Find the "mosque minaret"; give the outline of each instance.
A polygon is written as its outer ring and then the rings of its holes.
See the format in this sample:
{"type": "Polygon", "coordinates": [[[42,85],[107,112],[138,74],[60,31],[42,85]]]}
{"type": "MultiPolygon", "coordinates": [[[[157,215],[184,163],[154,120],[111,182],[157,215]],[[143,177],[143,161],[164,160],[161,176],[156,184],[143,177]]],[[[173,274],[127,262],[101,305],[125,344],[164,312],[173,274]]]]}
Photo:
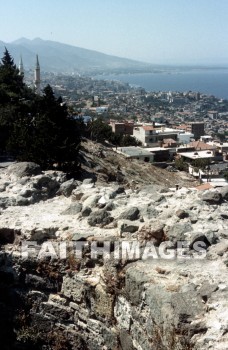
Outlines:
{"type": "Polygon", "coordinates": [[[24,74],[24,70],[22,58],[20,55],[19,69],[19,75],[23,76],[24,74]]]}
{"type": "Polygon", "coordinates": [[[34,75],[34,82],[35,90],[38,95],[40,95],[41,91],[40,84],[41,84],[40,75],[40,67],[39,62],[38,55],[36,55],[36,63],[34,75]]]}

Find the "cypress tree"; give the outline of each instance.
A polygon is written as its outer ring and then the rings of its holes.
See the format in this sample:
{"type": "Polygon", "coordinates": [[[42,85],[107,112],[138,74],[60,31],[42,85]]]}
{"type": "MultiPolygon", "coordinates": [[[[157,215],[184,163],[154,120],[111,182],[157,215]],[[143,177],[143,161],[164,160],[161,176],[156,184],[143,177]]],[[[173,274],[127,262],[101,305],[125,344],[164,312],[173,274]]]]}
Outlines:
{"type": "Polygon", "coordinates": [[[2,102],[0,99],[0,103],[8,102],[13,100],[17,100],[22,97],[23,91],[25,89],[25,85],[23,81],[23,77],[19,74],[19,70],[14,63],[13,59],[6,48],[5,47],[5,51],[2,60],[1,58],[0,71],[0,98],[3,97],[3,98],[2,102]]]}
{"type": "Polygon", "coordinates": [[[19,75],[19,71],[7,49],[6,49],[0,65],[0,137],[2,136],[0,143],[0,149],[3,151],[7,150],[19,160],[24,161],[33,161],[38,163],[44,168],[51,168],[55,162],[61,167],[63,166],[76,165],[81,136],[81,128],[75,120],[68,115],[67,108],[62,102],[61,98],[56,98],[50,85],[46,86],[41,97],[36,95],[23,83],[23,77],[19,75]]]}

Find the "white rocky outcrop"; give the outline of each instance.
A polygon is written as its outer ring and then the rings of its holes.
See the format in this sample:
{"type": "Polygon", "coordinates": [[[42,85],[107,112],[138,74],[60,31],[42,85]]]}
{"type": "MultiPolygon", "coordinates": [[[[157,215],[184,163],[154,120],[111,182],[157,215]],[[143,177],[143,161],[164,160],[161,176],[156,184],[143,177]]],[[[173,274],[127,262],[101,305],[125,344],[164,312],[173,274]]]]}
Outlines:
{"type": "MultiPolygon", "coordinates": [[[[101,264],[97,266],[91,265],[87,259],[85,265],[81,266],[76,274],[64,276],[59,299],[53,295],[42,303],[42,313],[47,315],[61,311],[63,317],[68,317],[70,326],[74,330],[84,327],[87,333],[98,335],[97,346],[88,345],[90,349],[97,349],[101,346],[118,346],[117,336],[123,349],[131,349],[146,350],[151,349],[151,344],[157,349],[187,349],[187,341],[191,349],[200,350],[213,349],[224,350],[228,348],[228,322],[227,311],[228,280],[227,276],[228,256],[228,187],[218,190],[199,191],[193,187],[189,188],[183,187],[177,190],[151,185],[138,186],[135,190],[116,184],[96,184],[90,179],[83,181],[68,180],[64,173],[51,171],[42,173],[33,165],[18,172],[17,166],[0,170],[0,243],[9,252],[16,249],[20,250],[20,240],[35,240],[40,244],[46,240],[65,241],[85,239],[89,242],[100,240],[139,242],[141,250],[149,242],[153,243],[157,250],[162,243],[169,241],[171,249],[175,250],[179,241],[186,241],[190,256],[175,257],[170,260],[151,257],[144,261],[140,257],[124,264],[125,283],[119,284],[118,298],[114,293],[120,272],[114,264],[110,262],[110,269],[101,264]],[[203,243],[207,255],[202,259],[193,259],[193,245],[199,241],[203,243]],[[108,321],[112,326],[107,326],[108,321]]],[[[46,283],[32,277],[31,272],[27,280],[32,284],[46,283]]],[[[86,340],[91,345],[90,334],[86,340]]]]}

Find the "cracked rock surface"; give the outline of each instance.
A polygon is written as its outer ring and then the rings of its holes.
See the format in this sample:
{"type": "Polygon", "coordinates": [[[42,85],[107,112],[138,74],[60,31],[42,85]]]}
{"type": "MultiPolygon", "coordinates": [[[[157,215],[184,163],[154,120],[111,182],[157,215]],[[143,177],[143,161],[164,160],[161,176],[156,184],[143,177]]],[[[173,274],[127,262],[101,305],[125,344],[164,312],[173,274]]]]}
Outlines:
{"type": "Polygon", "coordinates": [[[53,349],[66,349],[155,350],[186,349],[204,350],[211,349],[224,350],[228,348],[228,275],[228,186],[217,190],[199,191],[195,188],[184,186],[177,190],[157,184],[141,184],[134,186],[112,182],[107,183],[95,182],[91,179],[81,180],[68,179],[64,173],[56,171],[41,172],[38,166],[19,163],[6,169],[0,169],[0,277],[0,309],[1,339],[7,339],[5,349],[21,349],[21,343],[25,348],[46,349],[47,344],[53,349]],[[38,251],[44,242],[82,242],[86,245],[81,257],[77,258],[71,253],[64,258],[37,258],[33,256],[26,259],[21,256],[21,243],[27,240],[36,241],[38,251]],[[140,250],[140,256],[134,255],[118,260],[113,251],[116,242],[133,242],[140,250]],[[110,241],[111,253],[106,261],[103,256],[91,257],[89,248],[93,244],[110,241]],[[193,248],[199,242],[203,243],[204,257],[197,253],[193,248]],[[159,250],[165,242],[169,242],[169,249],[160,257],[159,250]],[[185,241],[185,251],[178,252],[178,243],[185,241]],[[153,244],[154,250],[149,250],[145,260],[145,247],[153,244]]]}

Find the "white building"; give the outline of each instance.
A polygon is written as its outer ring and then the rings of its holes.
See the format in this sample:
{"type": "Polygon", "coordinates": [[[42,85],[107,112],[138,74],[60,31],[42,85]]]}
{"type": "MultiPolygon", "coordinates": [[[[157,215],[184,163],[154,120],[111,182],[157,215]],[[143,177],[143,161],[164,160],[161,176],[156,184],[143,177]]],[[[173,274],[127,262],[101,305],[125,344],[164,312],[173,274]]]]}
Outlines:
{"type": "Polygon", "coordinates": [[[187,161],[192,161],[200,159],[208,159],[210,161],[215,159],[215,151],[213,149],[211,150],[196,151],[192,152],[178,152],[178,155],[182,158],[187,161]]]}
{"type": "Polygon", "coordinates": [[[140,126],[135,126],[133,130],[133,136],[143,144],[143,146],[150,147],[159,145],[160,141],[162,141],[165,139],[172,139],[178,143],[186,144],[190,142],[191,138],[195,137],[192,133],[182,130],[169,128],[162,126],[157,128],[156,125],[138,125],[140,126]]]}
{"type": "Polygon", "coordinates": [[[113,149],[119,153],[123,154],[126,158],[131,159],[135,159],[143,161],[152,163],[154,160],[154,154],[143,148],[134,146],[131,146],[127,147],[118,147],[117,149],[113,149]]]}
{"type": "Polygon", "coordinates": [[[178,141],[182,144],[189,144],[192,139],[194,138],[194,134],[193,134],[189,132],[183,132],[185,131],[181,132],[178,135],[178,141]]]}

